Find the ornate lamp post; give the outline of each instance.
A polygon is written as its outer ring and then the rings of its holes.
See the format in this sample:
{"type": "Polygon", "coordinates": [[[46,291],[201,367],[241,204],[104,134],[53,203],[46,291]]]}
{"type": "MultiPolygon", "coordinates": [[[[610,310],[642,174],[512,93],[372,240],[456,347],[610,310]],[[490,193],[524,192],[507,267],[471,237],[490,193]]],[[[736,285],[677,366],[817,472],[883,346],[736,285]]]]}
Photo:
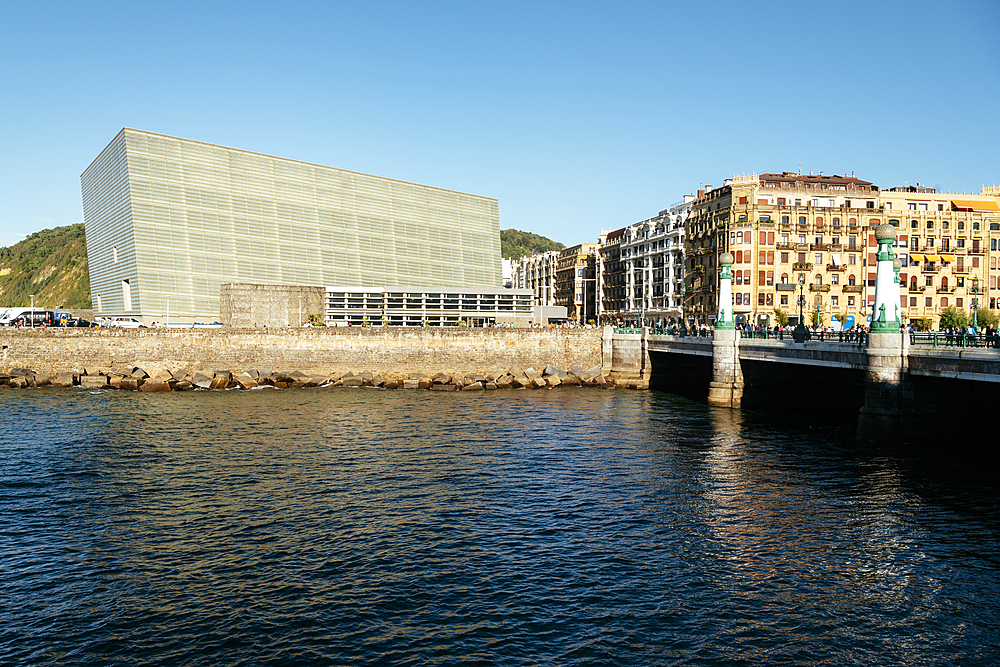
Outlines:
{"type": "Polygon", "coordinates": [[[804,342],[807,337],[807,331],[804,322],[804,313],[805,299],[804,295],[805,273],[800,271],[798,279],[799,289],[800,294],[797,302],[798,306],[798,322],[793,334],[793,340],[796,342],[804,342]]]}
{"type": "Polygon", "coordinates": [[[974,333],[979,334],[977,317],[978,303],[978,293],[979,279],[974,277],[973,282],[973,299],[972,303],[973,313],[973,327],[974,333]]]}

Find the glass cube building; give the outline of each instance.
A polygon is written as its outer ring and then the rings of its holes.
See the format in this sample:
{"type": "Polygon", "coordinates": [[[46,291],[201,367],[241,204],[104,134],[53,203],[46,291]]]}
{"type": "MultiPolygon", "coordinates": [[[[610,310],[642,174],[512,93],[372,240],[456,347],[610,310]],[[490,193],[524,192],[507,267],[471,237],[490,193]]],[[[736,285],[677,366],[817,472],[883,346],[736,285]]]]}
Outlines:
{"type": "Polygon", "coordinates": [[[391,285],[433,285],[437,288],[501,287],[498,203],[495,199],[148,132],[124,128],[84,172],[81,181],[93,303],[96,316],[136,316],[148,321],[218,321],[221,283],[249,283],[283,285],[347,285],[359,287],[391,285]]]}

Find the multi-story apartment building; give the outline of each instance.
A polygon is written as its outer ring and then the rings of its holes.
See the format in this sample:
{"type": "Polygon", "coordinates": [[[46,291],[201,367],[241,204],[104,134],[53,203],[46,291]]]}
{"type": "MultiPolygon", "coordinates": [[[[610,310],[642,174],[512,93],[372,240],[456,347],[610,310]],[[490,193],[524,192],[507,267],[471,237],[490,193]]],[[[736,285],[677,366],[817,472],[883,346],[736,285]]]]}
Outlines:
{"type": "Polygon", "coordinates": [[[597,306],[598,318],[601,323],[610,323],[620,320],[620,314],[626,311],[626,265],[622,258],[622,244],[625,238],[627,227],[608,232],[602,232],[599,237],[598,249],[595,258],[597,278],[597,292],[599,296],[597,306]]]}
{"type": "Polygon", "coordinates": [[[867,324],[875,287],[875,227],[885,221],[900,227],[896,250],[905,267],[899,273],[906,286],[901,301],[905,321],[929,317],[936,327],[942,309],[951,305],[968,311],[975,288],[981,306],[996,302],[998,273],[990,285],[986,267],[996,265],[995,255],[990,254],[1000,240],[1000,214],[996,192],[984,190],[982,195],[942,194],[927,188],[896,188],[881,192],[869,182],[849,177],[785,173],[735,177],[714,190],[700,192],[688,221],[686,317],[692,323],[712,323],[717,307],[716,277],[719,254],[728,251],[734,254],[733,277],[734,310],[738,323],[773,326],[778,308],[796,322],[798,317],[797,299],[800,293],[805,296],[804,318],[830,325],[834,318],[846,325],[867,324]]]}
{"type": "MultiPolygon", "coordinates": [[[[881,191],[879,200],[886,221],[899,227],[898,252],[903,263],[900,273],[903,313],[907,321],[929,319],[936,326],[944,309],[951,307],[967,312],[971,310],[975,299],[979,308],[996,308],[998,292],[998,244],[1000,240],[1000,192],[997,188],[984,189],[980,195],[938,193],[932,189],[904,187],[881,191]]],[[[868,274],[869,283],[873,278],[874,268],[868,274]]],[[[869,265],[874,257],[868,256],[869,265]]]]}
{"type": "Polygon", "coordinates": [[[864,321],[868,229],[882,223],[877,190],[870,182],[847,176],[802,175],[789,172],[736,177],[711,191],[700,191],[688,221],[686,314],[690,323],[712,323],[717,307],[717,270],[719,254],[727,251],[734,254],[733,277],[734,313],[739,324],[773,326],[776,308],[786,313],[794,323],[798,317],[796,302],[800,292],[806,296],[805,318],[810,321],[815,311],[829,325],[833,316],[847,324],[864,321]]]}
{"type": "Polygon", "coordinates": [[[694,201],[694,196],[688,194],[682,201],[652,218],[612,232],[606,232],[601,235],[598,253],[599,314],[601,318],[637,322],[641,320],[664,324],[681,320],[684,290],[684,264],[683,260],[685,223],[694,201]]]}
{"type": "Polygon", "coordinates": [[[597,283],[596,274],[596,254],[597,244],[580,244],[561,250],[557,264],[556,305],[567,307],[567,318],[583,325],[591,320],[596,320],[597,283]]]}
{"type": "Polygon", "coordinates": [[[546,251],[522,258],[513,266],[513,288],[518,289],[530,289],[533,293],[533,306],[556,306],[556,278],[560,251],[546,251]]]}

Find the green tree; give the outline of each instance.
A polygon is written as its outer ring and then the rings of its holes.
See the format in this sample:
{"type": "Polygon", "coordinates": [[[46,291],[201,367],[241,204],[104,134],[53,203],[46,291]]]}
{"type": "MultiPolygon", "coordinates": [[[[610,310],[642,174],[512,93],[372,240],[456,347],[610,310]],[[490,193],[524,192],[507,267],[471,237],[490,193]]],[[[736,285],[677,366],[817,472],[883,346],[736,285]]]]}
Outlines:
{"type": "Polygon", "coordinates": [[[918,330],[923,331],[928,331],[932,328],[933,322],[932,318],[925,316],[910,320],[918,330]]]}
{"type": "Polygon", "coordinates": [[[781,309],[777,307],[773,309],[775,314],[775,319],[778,325],[783,327],[788,324],[789,318],[787,313],[781,309]]]}
{"type": "Polygon", "coordinates": [[[990,327],[996,330],[1000,325],[1000,311],[993,309],[979,309],[977,315],[978,324],[981,328],[990,327]]]}
{"type": "Polygon", "coordinates": [[[954,306],[949,306],[941,311],[939,323],[940,329],[953,328],[963,328],[968,326],[970,322],[969,316],[963,311],[959,310],[954,306]]]}

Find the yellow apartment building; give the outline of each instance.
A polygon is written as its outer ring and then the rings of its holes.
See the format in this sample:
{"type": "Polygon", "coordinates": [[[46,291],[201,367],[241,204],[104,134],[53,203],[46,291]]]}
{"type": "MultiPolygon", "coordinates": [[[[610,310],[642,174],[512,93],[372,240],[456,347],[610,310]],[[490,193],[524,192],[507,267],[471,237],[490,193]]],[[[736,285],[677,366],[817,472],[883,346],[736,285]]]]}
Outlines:
{"type": "Polygon", "coordinates": [[[952,306],[969,312],[976,296],[980,308],[997,306],[998,292],[997,246],[1000,242],[1000,188],[986,188],[978,195],[938,193],[932,189],[910,186],[880,191],[874,184],[851,176],[806,175],[786,172],[733,177],[719,188],[699,192],[688,223],[686,250],[687,281],[685,299],[687,321],[697,324],[715,321],[718,255],[727,251],[734,254],[733,277],[734,313],[739,324],[774,326],[777,308],[797,323],[799,292],[805,295],[804,317],[809,324],[815,319],[827,326],[836,318],[846,326],[868,323],[875,285],[875,228],[884,221],[900,228],[895,251],[901,258],[902,305],[905,322],[929,318],[936,329],[942,309],[952,306]]]}

